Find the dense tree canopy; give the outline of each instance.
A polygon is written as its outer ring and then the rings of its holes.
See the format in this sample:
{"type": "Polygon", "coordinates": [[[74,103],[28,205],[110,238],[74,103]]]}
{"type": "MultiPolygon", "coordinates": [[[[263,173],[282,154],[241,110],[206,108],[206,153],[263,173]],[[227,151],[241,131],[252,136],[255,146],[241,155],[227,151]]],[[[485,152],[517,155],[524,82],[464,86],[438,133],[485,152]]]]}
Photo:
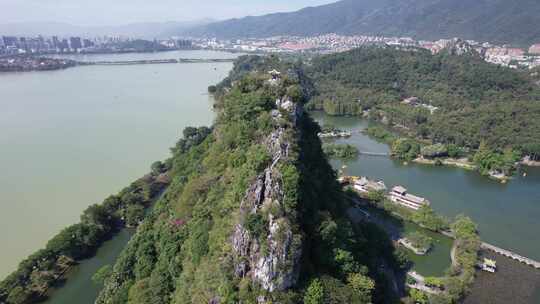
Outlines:
{"type": "Polygon", "coordinates": [[[364,47],[348,52],[324,56],[314,59],[306,74],[313,78],[317,94],[310,103],[311,108],[324,110],[331,115],[359,114],[366,110],[371,110],[371,117],[385,122],[391,126],[405,127],[406,132],[415,137],[431,139],[435,143],[452,144],[477,149],[483,139],[491,149],[501,150],[510,146],[534,156],[539,155],[540,137],[540,89],[533,78],[527,73],[487,63],[474,53],[458,56],[443,52],[432,56],[428,51],[416,49],[405,51],[388,48],[364,47]],[[411,97],[418,97],[416,104],[402,104],[401,101],[411,97]],[[432,113],[419,104],[430,105],[440,108],[432,113]]]}

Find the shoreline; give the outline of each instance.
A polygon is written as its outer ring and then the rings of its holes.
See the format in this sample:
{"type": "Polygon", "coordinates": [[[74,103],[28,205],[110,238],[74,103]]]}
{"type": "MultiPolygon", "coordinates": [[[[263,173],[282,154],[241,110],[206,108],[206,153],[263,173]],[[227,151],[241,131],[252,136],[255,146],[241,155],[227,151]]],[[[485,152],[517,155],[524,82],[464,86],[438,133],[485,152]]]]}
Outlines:
{"type": "Polygon", "coordinates": [[[540,167],[540,161],[535,161],[524,159],[521,162],[520,160],[520,165],[521,165],[529,167],[540,167]]]}
{"type": "Polygon", "coordinates": [[[420,164],[431,165],[438,166],[437,161],[438,160],[442,163],[439,164],[443,166],[455,167],[473,171],[477,169],[477,166],[469,162],[465,159],[446,158],[442,158],[436,160],[428,159],[421,157],[417,157],[417,158],[412,161],[412,162],[420,164]]]}

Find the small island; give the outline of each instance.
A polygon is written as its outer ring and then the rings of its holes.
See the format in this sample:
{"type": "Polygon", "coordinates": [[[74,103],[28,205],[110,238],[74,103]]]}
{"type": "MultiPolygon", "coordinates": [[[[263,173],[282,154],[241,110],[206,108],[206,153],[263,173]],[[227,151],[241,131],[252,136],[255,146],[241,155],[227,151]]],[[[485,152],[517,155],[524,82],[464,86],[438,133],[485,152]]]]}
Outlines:
{"type": "Polygon", "coordinates": [[[417,254],[418,255],[424,255],[428,253],[432,246],[432,239],[426,235],[420,232],[413,232],[406,235],[405,237],[398,240],[398,243],[417,254]]]}
{"type": "Polygon", "coordinates": [[[64,59],[58,59],[42,57],[38,57],[25,55],[17,56],[0,57],[0,72],[15,72],[38,71],[46,71],[66,69],[67,68],[76,66],[77,62],[72,60],[64,59]]]}
{"type": "Polygon", "coordinates": [[[356,158],[360,154],[356,147],[349,144],[336,144],[324,143],[323,146],[323,151],[326,156],[333,159],[348,160],[356,158]]]}

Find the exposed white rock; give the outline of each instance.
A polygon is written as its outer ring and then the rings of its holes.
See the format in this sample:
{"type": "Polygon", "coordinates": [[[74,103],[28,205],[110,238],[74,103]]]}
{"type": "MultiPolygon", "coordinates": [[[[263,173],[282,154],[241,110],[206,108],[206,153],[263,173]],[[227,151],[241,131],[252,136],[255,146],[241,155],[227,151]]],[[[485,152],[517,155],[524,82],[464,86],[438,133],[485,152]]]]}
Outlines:
{"type": "MultiPolygon", "coordinates": [[[[240,223],[235,227],[232,239],[234,266],[236,275],[240,277],[249,277],[264,289],[270,292],[286,290],[296,284],[299,274],[299,266],[301,255],[301,237],[293,233],[291,226],[286,215],[275,219],[270,213],[268,219],[267,235],[263,235],[256,238],[250,235],[249,231],[240,223]]],[[[280,172],[276,168],[279,163],[289,158],[292,143],[285,137],[286,129],[278,126],[263,142],[272,158],[271,164],[251,184],[241,204],[241,211],[242,215],[262,213],[263,208],[274,204],[279,207],[284,199],[283,186],[280,172]]],[[[282,119],[283,112],[290,113],[288,119],[295,125],[303,110],[301,106],[287,98],[276,100],[277,110],[273,111],[272,115],[275,120],[282,119]]],[[[258,302],[263,304],[265,299],[259,297],[258,302]]]]}

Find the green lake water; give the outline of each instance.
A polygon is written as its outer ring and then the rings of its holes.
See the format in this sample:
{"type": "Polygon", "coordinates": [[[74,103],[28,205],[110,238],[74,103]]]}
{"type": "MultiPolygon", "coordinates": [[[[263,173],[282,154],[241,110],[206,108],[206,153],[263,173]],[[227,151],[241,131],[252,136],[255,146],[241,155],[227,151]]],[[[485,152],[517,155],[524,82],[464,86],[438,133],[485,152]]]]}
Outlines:
{"type": "MultiPolygon", "coordinates": [[[[0,241],[2,248],[0,255],[0,278],[13,271],[22,259],[45,245],[47,240],[63,228],[78,221],[81,213],[88,205],[101,202],[109,195],[117,192],[134,180],[148,172],[151,162],[169,157],[169,147],[173,146],[186,126],[210,125],[214,117],[211,107],[212,101],[207,92],[207,87],[222,80],[232,68],[232,63],[198,63],[122,66],[93,66],[77,67],[59,71],[0,74],[0,167],[3,171],[0,175],[0,241]]],[[[82,60],[126,60],[168,58],[234,58],[234,54],[200,51],[180,51],[166,53],[106,55],[71,57],[82,60]]]]}
{"type": "Polygon", "coordinates": [[[394,241],[412,232],[419,232],[431,238],[433,243],[432,247],[426,255],[417,255],[410,250],[406,249],[409,260],[413,263],[412,270],[424,276],[432,276],[436,277],[443,276],[445,272],[451,265],[451,259],[450,254],[453,242],[453,240],[443,235],[436,233],[430,231],[410,222],[403,221],[395,217],[390,216],[384,211],[371,206],[361,206],[360,208],[370,214],[372,219],[376,218],[375,223],[379,225],[388,231],[394,241]]]}
{"type": "MultiPolygon", "coordinates": [[[[412,193],[428,198],[437,212],[451,218],[459,214],[467,214],[478,224],[482,240],[531,258],[540,260],[540,182],[540,168],[522,168],[527,173],[527,177],[520,175],[505,185],[482,176],[475,172],[457,168],[412,164],[406,165],[386,157],[378,157],[361,155],[356,160],[343,163],[339,161],[331,161],[335,168],[340,168],[343,164],[347,165],[346,174],[350,175],[367,176],[374,179],[382,179],[388,187],[403,185],[412,193]]],[[[353,117],[332,117],[320,112],[315,112],[311,115],[319,122],[329,123],[341,129],[353,131],[352,138],[336,140],[340,143],[349,143],[366,152],[389,152],[389,146],[378,142],[359,132],[369,126],[367,121],[353,117]]]]}
{"type": "Polygon", "coordinates": [[[104,243],[98,250],[95,256],[87,260],[83,261],[70,272],[66,281],[58,290],[53,290],[49,299],[43,304],[70,304],[74,303],[81,304],[93,304],[102,287],[92,281],[92,276],[97,270],[106,265],[114,265],[116,259],[130,239],[135,230],[125,229],[116,235],[110,240],[104,243]]]}

